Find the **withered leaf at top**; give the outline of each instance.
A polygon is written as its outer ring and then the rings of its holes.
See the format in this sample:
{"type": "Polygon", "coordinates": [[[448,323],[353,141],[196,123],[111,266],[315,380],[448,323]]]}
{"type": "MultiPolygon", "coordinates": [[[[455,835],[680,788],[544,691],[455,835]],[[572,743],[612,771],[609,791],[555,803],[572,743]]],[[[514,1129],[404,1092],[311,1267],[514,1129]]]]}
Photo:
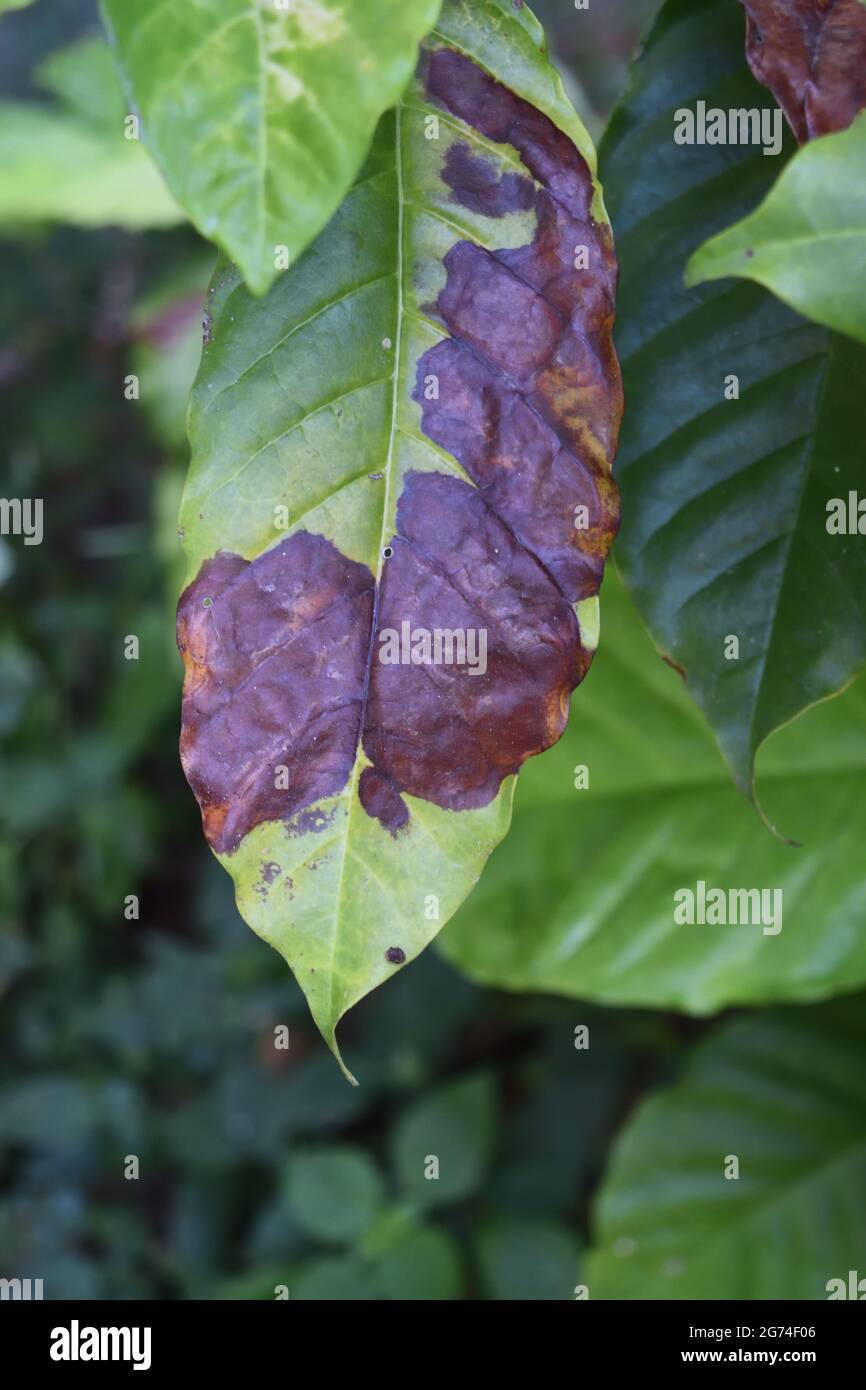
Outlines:
{"type": "Polygon", "coordinates": [[[186,666],[181,753],[211,844],[235,879],[241,912],[289,960],[329,1045],[344,1011],[425,946],[464,898],[509,822],[514,776],[526,758],[549,747],[565,729],[570,694],[587,670],[597,639],[597,594],[619,514],[611,467],[623,401],[612,338],[616,267],[590,146],[539,46],[534,20],[490,0],[448,5],[401,106],[382,121],[367,165],[330,227],[263,301],[253,302],[232,270],[220,271],[209,295],[210,326],[191,416],[193,460],[181,518],[190,579],[179,604],[178,639],[186,666]]]}
{"type": "Polygon", "coordinates": [[[830,132],[846,129],[866,103],[866,6],[862,0],[742,0],[747,16],[746,53],[753,74],[775,95],[800,143],[830,132]]]}

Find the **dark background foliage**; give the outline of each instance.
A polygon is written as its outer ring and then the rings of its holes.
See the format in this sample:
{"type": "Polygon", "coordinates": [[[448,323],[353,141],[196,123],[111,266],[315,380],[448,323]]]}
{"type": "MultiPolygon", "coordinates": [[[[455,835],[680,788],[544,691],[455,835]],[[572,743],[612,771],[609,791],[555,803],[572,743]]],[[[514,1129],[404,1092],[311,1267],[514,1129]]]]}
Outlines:
{"type": "MultiPolygon", "coordinates": [[[[281,1283],[296,1297],[570,1298],[588,1239],[590,1200],[616,1132],[641,1095],[673,1074],[701,1025],[683,1018],[481,991],[453,972],[432,951],[361,1005],[344,1024],[345,1053],[363,1085],[350,1089],[323,1045],[286,967],[240,922],[227,877],[210,857],[177,758],[179,663],[170,638],[177,576],[174,515],[183,468],[182,397],[208,256],[189,230],[138,235],[62,227],[3,238],[0,280],[0,396],[3,414],[4,496],[43,496],[47,538],[39,548],[9,537],[0,549],[0,824],[0,1028],[0,1276],[43,1277],[46,1297],[270,1297],[281,1283]],[[424,1189],[405,1156],[410,1137],[427,1125],[456,1155],[449,1182],[424,1189]],[[133,370],[154,387],[140,404],[124,399],[123,380],[133,370]],[[591,1026],[590,1051],[575,1051],[574,1029],[591,1026]],[[140,638],[140,660],[124,660],[126,635],[140,638]],[[139,920],[126,920],[123,903],[133,893],[140,901],[139,920]],[[274,1048],[274,1028],[289,1026],[289,1050],[274,1048]],[[131,1154],[140,1160],[138,1180],[123,1176],[131,1154]]],[[[539,4],[574,93],[596,134],[624,79],[625,63],[650,4],[607,0],[591,31],[576,24],[569,2],[539,4]]],[[[0,72],[5,94],[31,94],[32,65],[96,23],[93,7],[67,0],[5,17],[0,72]]]]}

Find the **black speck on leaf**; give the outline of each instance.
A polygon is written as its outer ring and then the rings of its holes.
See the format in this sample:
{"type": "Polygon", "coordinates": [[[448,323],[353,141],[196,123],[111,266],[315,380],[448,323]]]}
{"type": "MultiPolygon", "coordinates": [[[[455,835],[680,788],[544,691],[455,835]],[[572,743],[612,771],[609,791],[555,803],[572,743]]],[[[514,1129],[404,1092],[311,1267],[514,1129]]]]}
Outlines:
{"type": "Polygon", "coordinates": [[[390,963],[399,965],[405,963],[406,958],[405,953],[400,947],[390,947],[386,952],[386,958],[390,963]]]}

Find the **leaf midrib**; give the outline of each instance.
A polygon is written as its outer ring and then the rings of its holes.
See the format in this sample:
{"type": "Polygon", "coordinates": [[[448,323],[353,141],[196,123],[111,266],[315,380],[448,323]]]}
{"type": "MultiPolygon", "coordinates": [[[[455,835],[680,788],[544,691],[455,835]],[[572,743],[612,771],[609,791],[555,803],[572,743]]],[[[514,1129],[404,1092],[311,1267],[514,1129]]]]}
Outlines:
{"type": "Polygon", "coordinates": [[[387,456],[384,468],[385,482],[375,581],[374,601],[364,686],[359,714],[357,748],[352,772],[346,793],[348,802],[335,904],[329,970],[328,1023],[336,1046],[335,1032],[337,1020],[334,1016],[335,961],[342,917],[346,869],[353,814],[359,801],[358,789],[363,753],[362,741],[368,701],[381,590],[381,581],[385,535],[389,517],[394,465],[394,443],[397,431],[404,309],[404,198],[402,147],[402,109],[398,101],[394,114],[395,164],[395,183],[397,208],[396,269],[397,302],[392,385],[392,407],[387,456]]]}

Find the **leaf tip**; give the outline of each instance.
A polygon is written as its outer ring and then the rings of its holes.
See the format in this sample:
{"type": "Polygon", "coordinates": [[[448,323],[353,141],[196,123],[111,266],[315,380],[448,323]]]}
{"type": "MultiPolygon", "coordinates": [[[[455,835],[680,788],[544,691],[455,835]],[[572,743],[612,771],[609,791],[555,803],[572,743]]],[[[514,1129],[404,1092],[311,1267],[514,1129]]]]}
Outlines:
{"type": "Polygon", "coordinates": [[[753,768],[748,786],[743,788],[749,800],[753,806],[764,826],[778,843],[787,847],[799,849],[803,848],[803,843],[784,834],[770,819],[757,796],[756,779],[753,768]]]}
{"type": "Polygon", "coordinates": [[[683,277],[684,284],[687,289],[693,289],[707,278],[703,268],[703,246],[690,256],[686,264],[683,277]]]}
{"type": "Polygon", "coordinates": [[[325,1027],[319,1026],[324,1039],[338,1064],[345,1079],[354,1087],[358,1087],[360,1083],[353,1073],[349,1070],[343,1058],[336,1036],[336,1024],[325,1027]]]}

